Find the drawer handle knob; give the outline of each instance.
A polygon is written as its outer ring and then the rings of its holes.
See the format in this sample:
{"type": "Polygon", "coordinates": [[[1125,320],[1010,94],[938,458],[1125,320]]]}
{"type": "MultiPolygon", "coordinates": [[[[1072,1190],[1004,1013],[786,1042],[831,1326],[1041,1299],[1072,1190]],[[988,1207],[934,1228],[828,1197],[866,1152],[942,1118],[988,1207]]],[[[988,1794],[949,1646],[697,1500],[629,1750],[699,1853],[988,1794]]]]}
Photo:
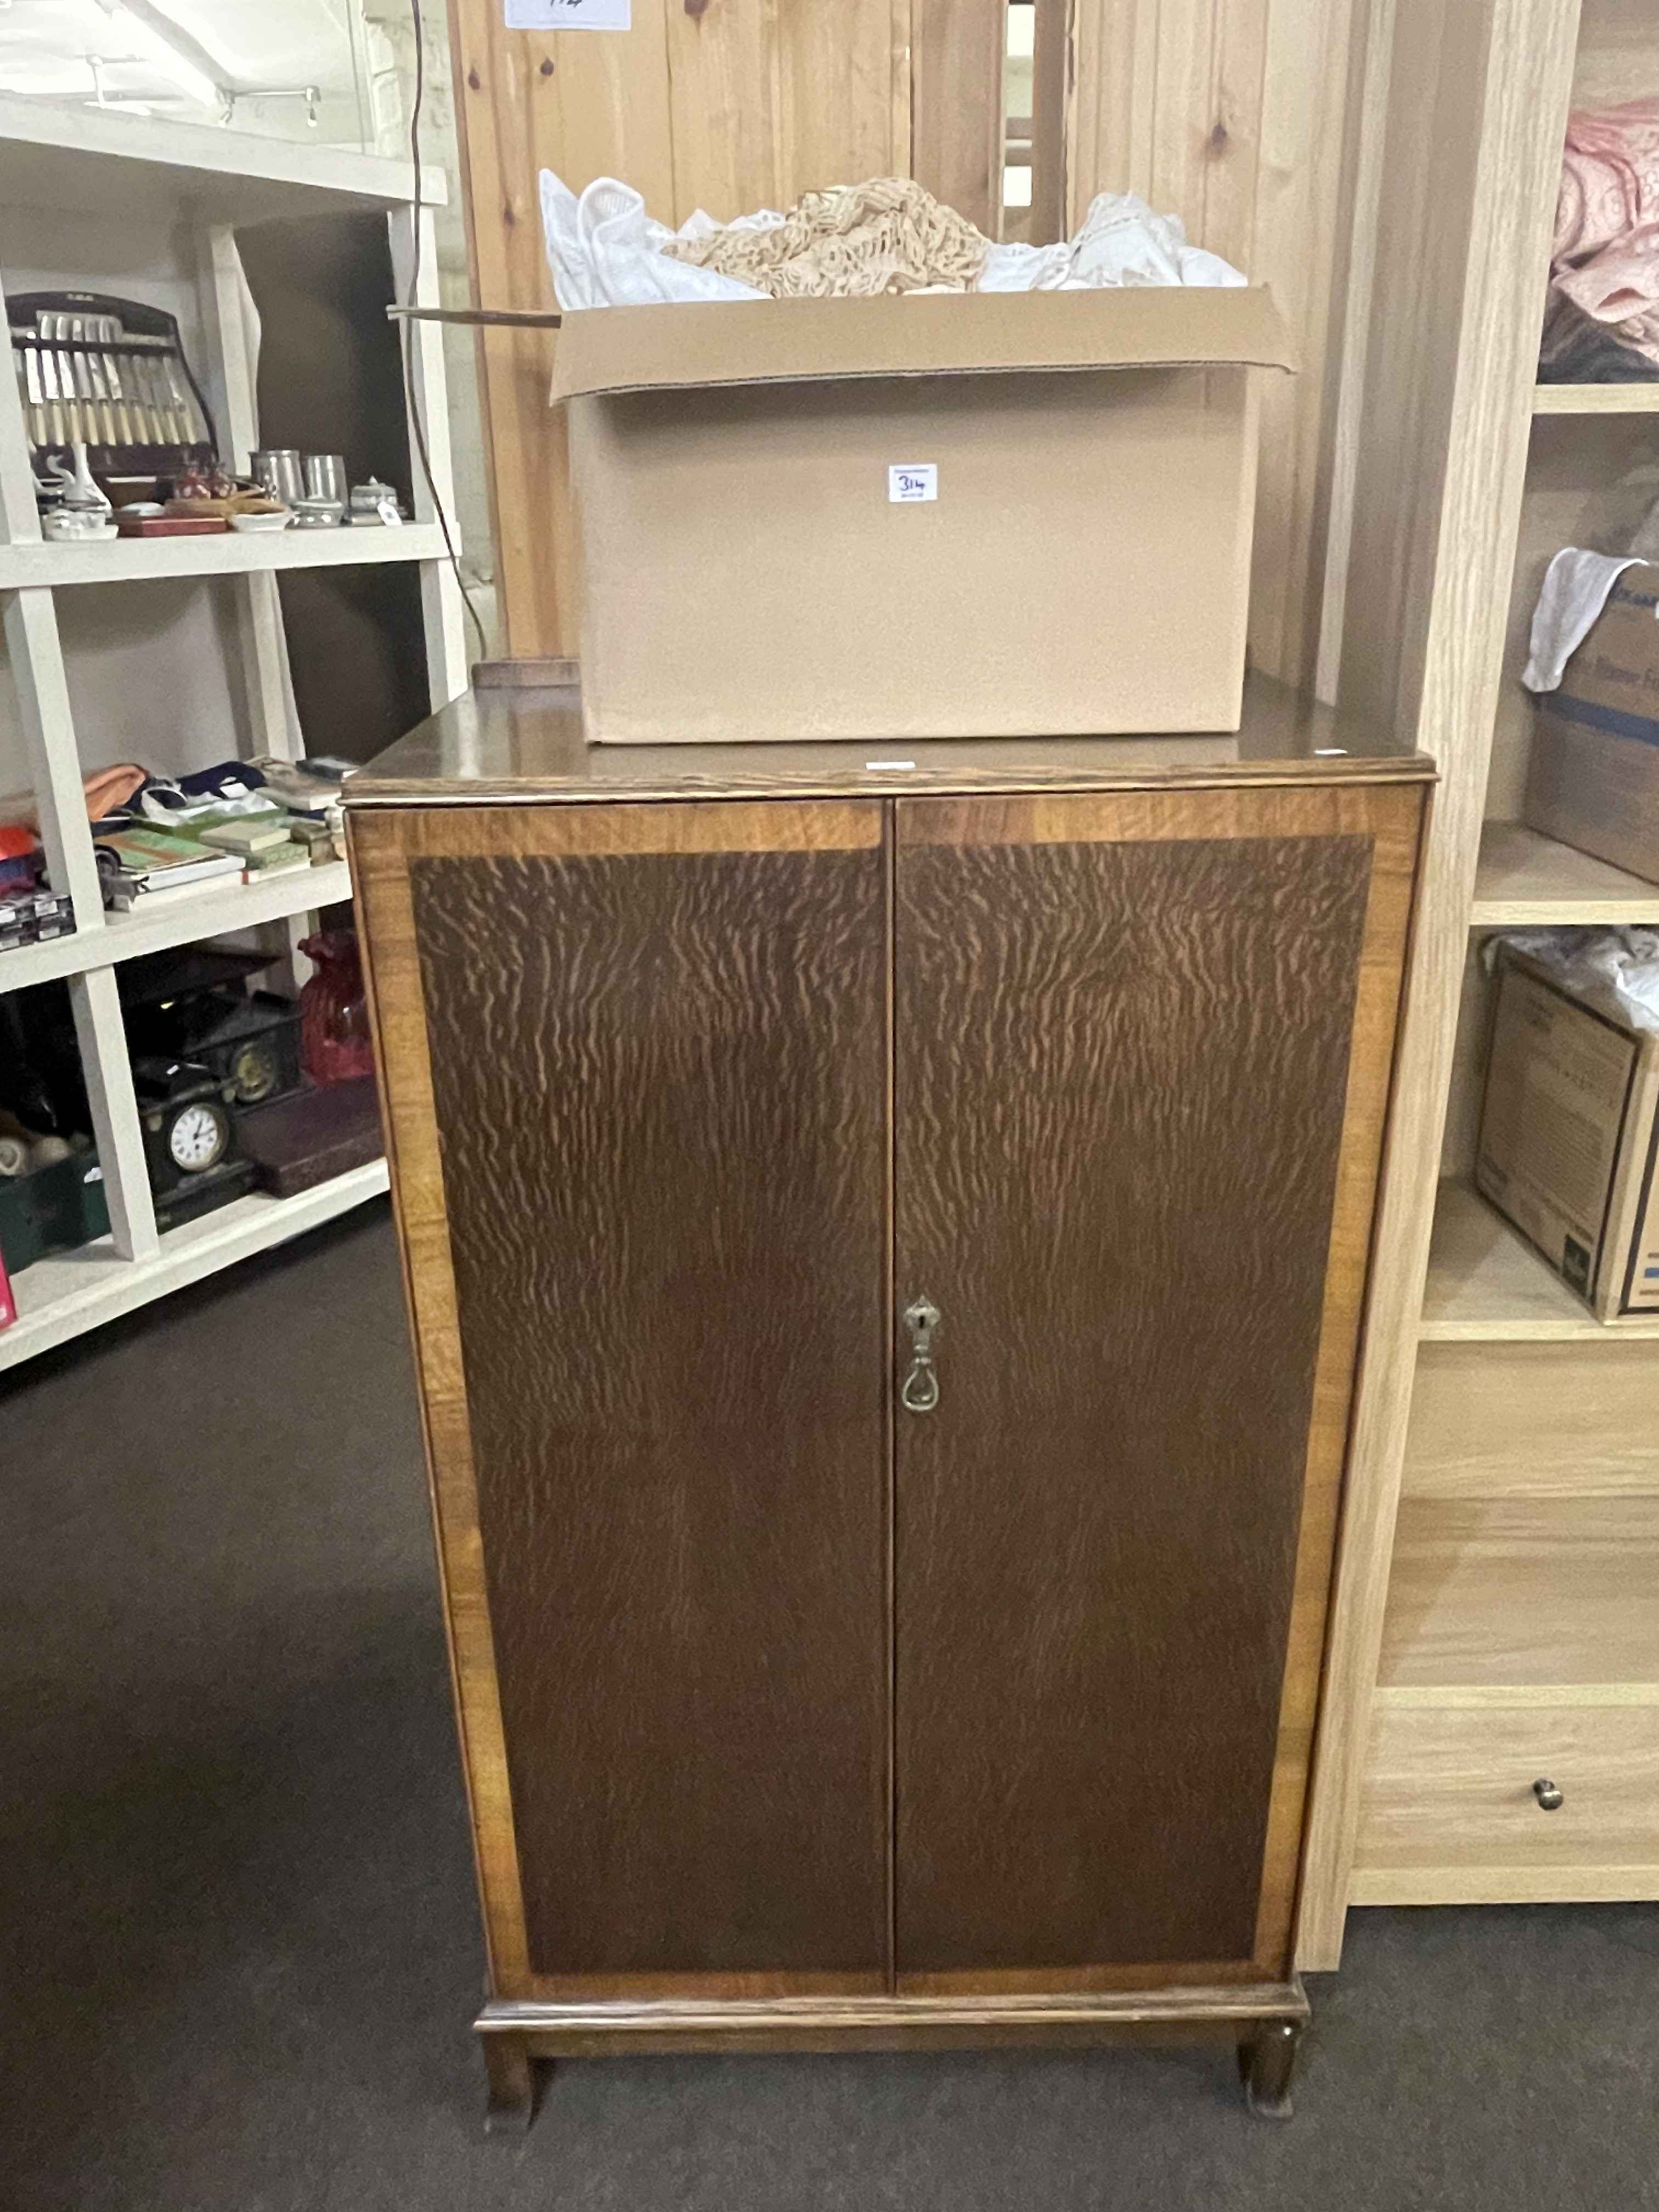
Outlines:
{"type": "Polygon", "coordinates": [[[1533,1784],[1533,1794],[1541,1809],[1547,1812],[1552,1812],[1559,1808],[1565,1801],[1562,1790],[1551,1780],[1541,1778],[1533,1784]]]}
{"type": "Polygon", "coordinates": [[[915,1414],[930,1413],[939,1401],[939,1382],[933,1356],[933,1343],[942,1320],[938,1310],[925,1295],[905,1308],[902,1318],[910,1339],[912,1358],[899,1393],[902,1406],[915,1414]]]}

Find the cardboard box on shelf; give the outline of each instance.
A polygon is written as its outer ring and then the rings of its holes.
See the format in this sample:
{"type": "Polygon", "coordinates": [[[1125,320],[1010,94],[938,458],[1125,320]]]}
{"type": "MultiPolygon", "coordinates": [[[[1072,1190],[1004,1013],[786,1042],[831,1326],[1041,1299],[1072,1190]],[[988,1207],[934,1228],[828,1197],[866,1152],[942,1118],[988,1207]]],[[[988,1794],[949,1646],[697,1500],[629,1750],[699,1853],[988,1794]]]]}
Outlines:
{"type": "Polygon", "coordinates": [[[1656,1141],[1659,1139],[1659,1036],[1634,1025],[1611,1003],[1571,992],[1543,965],[1505,946],[1498,956],[1487,1075],[1475,1172],[1475,1187],[1525,1236],[1603,1321],[1659,1309],[1659,1196],[1655,1188],[1656,1141]]]}
{"type": "Polygon", "coordinates": [[[1614,585],[1601,616],[1571,658],[1559,690],[1540,696],[1523,816],[1528,826],[1650,880],[1659,882],[1659,567],[1644,563],[1626,569],[1614,585]]]}
{"type": "Polygon", "coordinates": [[[1168,288],[611,307],[567,315],[556,347],[553,397],[566,401],[582,552],[580,658],[585,729],[591,742],[725,742],[1236,731],[1240,717],[1256,468],[1259,370],[1293,365],[1283,319],[1263,289],[1168,288]]]}

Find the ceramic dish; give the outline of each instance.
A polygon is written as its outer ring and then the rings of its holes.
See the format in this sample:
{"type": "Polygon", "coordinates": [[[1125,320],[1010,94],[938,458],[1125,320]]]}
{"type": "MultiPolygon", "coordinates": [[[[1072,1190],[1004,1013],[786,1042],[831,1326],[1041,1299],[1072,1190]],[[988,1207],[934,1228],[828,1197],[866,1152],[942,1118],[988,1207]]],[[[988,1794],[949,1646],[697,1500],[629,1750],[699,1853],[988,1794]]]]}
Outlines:
{"type": "Polygon", "coordinates": [[[94,543],[112,541],[118,536],[117,526],[112,519],[93,520],[76,514],[66,516],[50,514],[42,519],[42,531],[46,538],[55,543],[94,543]]]}
{"type": "Polygon", "coordinates": [[[264,534],[277,532],[287,528],[294,518],[288,510],[276,513],[252,512],[234,514],[229,519],[231,530],[242,534],[264,534]]]}

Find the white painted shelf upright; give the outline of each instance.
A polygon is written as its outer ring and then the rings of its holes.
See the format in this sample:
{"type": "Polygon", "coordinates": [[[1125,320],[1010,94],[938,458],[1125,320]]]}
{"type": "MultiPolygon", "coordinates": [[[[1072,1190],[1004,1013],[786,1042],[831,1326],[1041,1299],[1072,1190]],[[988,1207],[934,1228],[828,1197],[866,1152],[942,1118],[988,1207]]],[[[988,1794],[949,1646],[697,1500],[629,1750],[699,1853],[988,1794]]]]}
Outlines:
{"type": "MultiPolygon", "coordinates": [[[[231,930],[280,922],[295,945],[316,908],[350,896],[344,863],[246,884],[210,884],[124,917],[104,912],[85,806],[54,593],[92,582],[218,575],[234,591],[252,749],[289,758],[304,750],[289,708],[276,569],[392,560],[419,562],[432,705],[459,696],[467,681],[461,602],[428,488],[416,468],[414,523],[401,529],[65,546],[41,541],[22,407],[10,373],[0,377],[0,601],[43,840],[54,883],[71,895],[77,929],[64,939],[0,952],[0,993],[52,977],[68,977],[112,1224],[111,1235],[81,1250],[43,1259],[13,1279],[20,1317],[0,1334],[0,1370],[325,1220],[386,1188],[385,1163],[374,1163],[288,1200],[252,1194],[165,1233],[157,1231],[114,971],[121,960],[231,930]]],[[[406,293],[416,241],[416,172],[407,161],[0,97],[0,192],[10,210],[76,208],[118,223],[133,206],[167,210],[191,240],[224,460],[241,464],[259,443],[253,370],[245,344],[236,227],[254,222],[380,212],[388,220],[394,281],[406,293]]],[[[439,495],[454,517],[441,338],[434,325],[413,325],[414,387],[439,495]]],[[[436,253],[429,208],[447,197],[442,174],[427,170],[421,180],[419,300],[437,305],[436,253]]]]}

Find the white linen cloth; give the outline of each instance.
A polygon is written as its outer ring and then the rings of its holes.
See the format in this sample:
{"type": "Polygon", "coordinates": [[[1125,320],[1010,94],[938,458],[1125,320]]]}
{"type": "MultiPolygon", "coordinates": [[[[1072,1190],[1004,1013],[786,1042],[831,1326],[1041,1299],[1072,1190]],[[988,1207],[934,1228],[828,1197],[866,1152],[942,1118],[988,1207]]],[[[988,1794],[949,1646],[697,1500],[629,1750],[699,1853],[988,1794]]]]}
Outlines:
{"type": "Polygon", "coordinates": [[[1532,618],[1529,657],[1522,677],[1523,685],[1536,693],[1550,692],[1559,687],[1568,661],[1598,619],[1617,579],[1640,557],[1636,555],[1611,556],[1569,547],[1558,553],[1550,564],[1532,618]]]}

